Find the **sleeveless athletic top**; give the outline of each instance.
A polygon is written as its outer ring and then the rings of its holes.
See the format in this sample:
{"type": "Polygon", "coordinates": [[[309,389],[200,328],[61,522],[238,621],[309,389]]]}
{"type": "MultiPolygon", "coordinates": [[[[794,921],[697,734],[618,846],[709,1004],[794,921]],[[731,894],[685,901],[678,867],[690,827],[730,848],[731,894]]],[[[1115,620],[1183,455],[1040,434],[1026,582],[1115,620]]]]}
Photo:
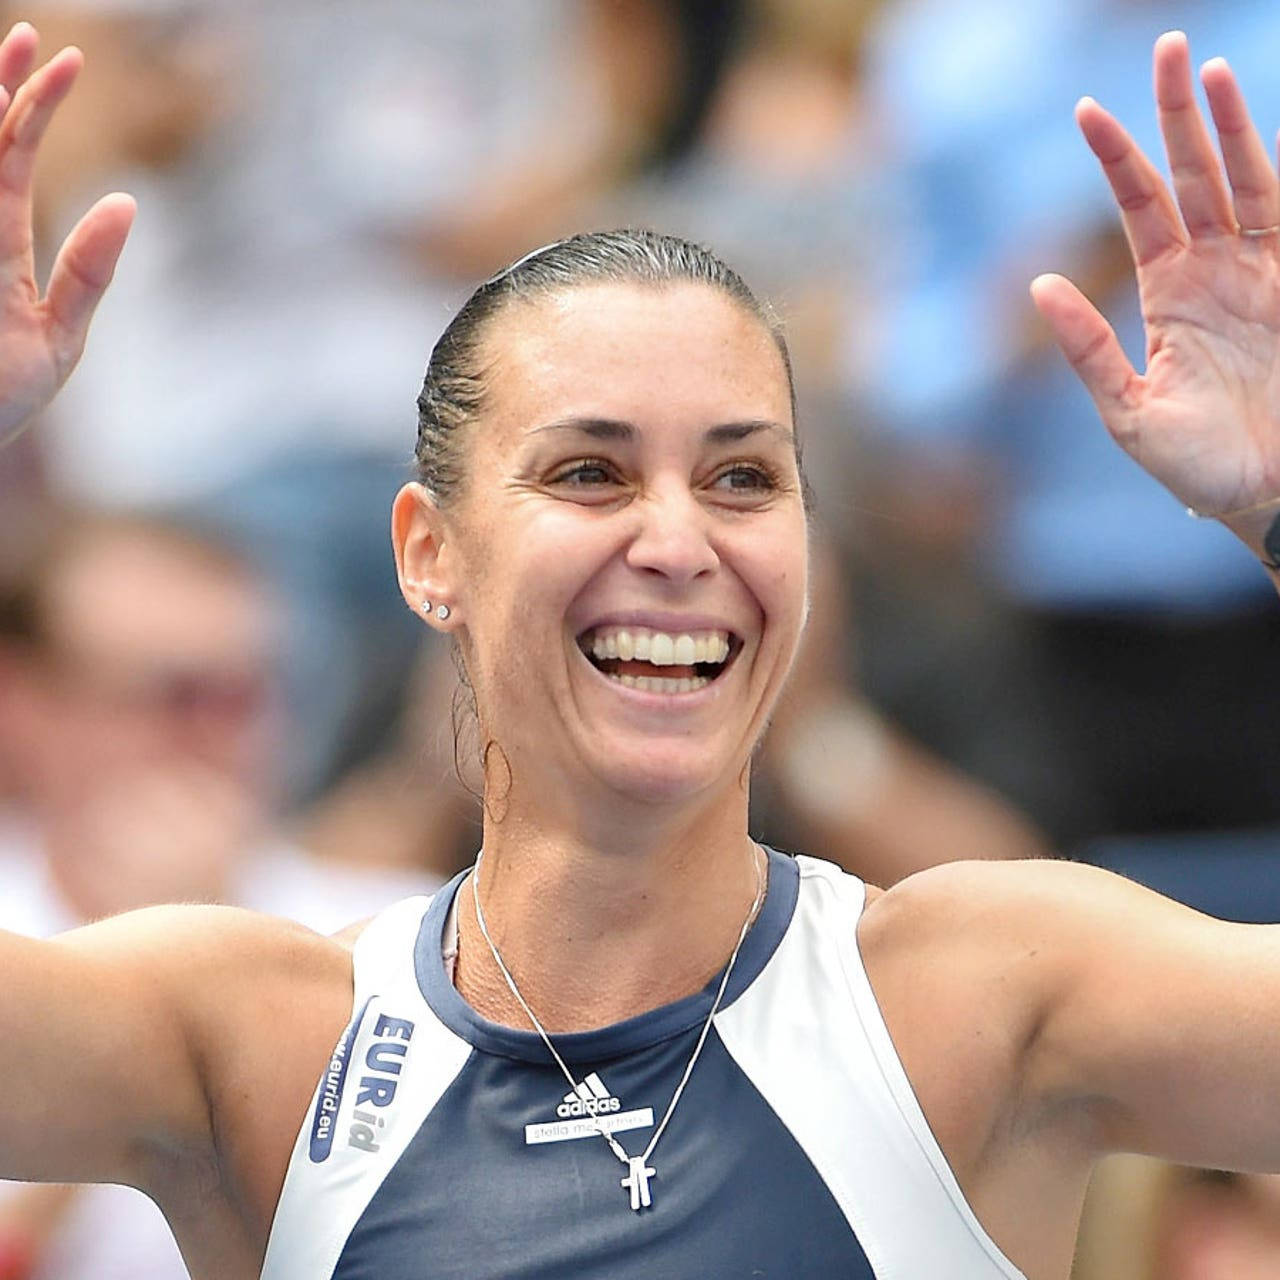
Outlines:
{"type": "Polygon", "coordinates": [[[552,1037],[582,1088],[572,1092],[537,1035],[488,1022],[471,1009],[452,986],[442,953],[460,876],[434,896],[398,902],[369,924],[355,948],[355,1012],[316,1091],[294,1148],[270,1238],[261,1280],[629,1280],[695,1277],[1023,1280],[971,1212],[929,1128],[890,1039],[858,953],[855,930],[866,896],[862,882],[826,862],[770,852],[768,895],[742,949],[700,1058],[652,1157],[651,1206],[634,1211],[620,1180],[628,1173],[590,1119],[593,1111],[632,1157],[641,1154],[670,1101],[711,1007],[720,978],[695,995],[603,1029],[552,1037]]]}

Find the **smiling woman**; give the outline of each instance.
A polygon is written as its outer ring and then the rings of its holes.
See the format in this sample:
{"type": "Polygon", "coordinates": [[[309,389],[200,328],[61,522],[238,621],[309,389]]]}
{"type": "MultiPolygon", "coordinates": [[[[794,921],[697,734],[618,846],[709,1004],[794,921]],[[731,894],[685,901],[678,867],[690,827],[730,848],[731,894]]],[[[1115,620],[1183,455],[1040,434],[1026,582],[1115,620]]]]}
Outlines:
{"type": "MultiPolygon", "coordinates": [[[[775,324],[732,272],[699,247],[644,232],[577,236],[528,256],[479,288],[434,352],[420,404],[419,478],[396,497],[392,530],[402,591],[419,618],[453,637],[475,694],[487,775],[483,847],[474,866],[430,899],[409,899],[334,940],[241,912],[177,907],[120,917],[43,944],[0,934],[0,1081],[23,1081],[22,1106],[0,1112],[0,1176],[53,1181],[115,1180],[144,1188],[164,1207],[195,1276],[229,1280],[742,1276],[1063,1280],[1085,1187],[1096,1157],[1122,1148],[1218,1168],[1280,1170],[1280,934],[1212,921],[1096,869],[1056,862],[952,864],[910,877],[883,894],[823,861],[758,848],[746,830],[750,759],[792,663],[807,612],[808,534],[789,362],[775,324]]],[[[1217,517],[1263,558],[1280,528],[1280,183],[1224,62],[1201,73],[1219,132],[1221,163],[1193,101],[1186,39],[1171,33],[1155,45],[1155,88],[1177,197],[1112,117],[1087,99],[1076,115],[1114,190],[1143,285],[1151,365],[1132,370],[1105,320],[1060,276],[1036,280],[1032,294],[1118,441],[1186,504],[1217,517]]],[[[0,45],[0,85],[19,86],[0,130],[0,431],[16,430],[68,374],[127,231],[131,205],[108,197],[71,233],[42,300],[31,275],[30,178],[41,133],[80,65],[67,51],[33,74],[35,33],[21,24],[0,45]]]]}
{"type": "MultiPolygon", "coordinates": [[[[478,289],[434,351],[420,402],[419,483],[405,488],[395,505],[394,530],[403,589],[411,605],[444,600],[474,694],[488,764],[501,770],[503,804],[516,831],[537,811],[539,828],[559,831],[573,848],[601,849],[616,840],[626,807],[701,794],[703,864],[741,867],[746,818],[740,778],[790,666],[805,612],[807,530],[789,370],[782,337],[736,275],[703,248],[645,231],[580,235],[533,254],[478,289]],[[731,811],[734,834],[721,829],[731,811]]],[[[690,812],[634,815],[658,843],[689,824],[690,812]]],[[[496,832],[485,840],[494,873],[515,857],[496,832]]],[[[629,874],[646,862],[628,830],[629,874]]],[[[715,943],[708,938],[706,975],[716,968],[715,943]]],[[[554,974],[545,985],[570,993],[554,974]]]]}

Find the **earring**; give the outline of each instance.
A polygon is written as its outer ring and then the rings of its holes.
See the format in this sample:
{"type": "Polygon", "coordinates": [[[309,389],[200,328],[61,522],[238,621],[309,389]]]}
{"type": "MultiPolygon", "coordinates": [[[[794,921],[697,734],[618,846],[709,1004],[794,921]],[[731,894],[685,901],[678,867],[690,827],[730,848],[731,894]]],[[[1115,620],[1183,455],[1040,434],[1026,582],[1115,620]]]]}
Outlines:
{"type": "Polygon", "coordinates": [[[429,615],[433,612],[433,605],[431,601],[425,598],[420,604],[419,608],[424,614],[429,615]]]}
{"type": "Polygon", "coordinates": [[[445,621],[450,617],[451,611],[448,605],[442,603],[436,607],[435,614],[438,620],[445,621]]]}

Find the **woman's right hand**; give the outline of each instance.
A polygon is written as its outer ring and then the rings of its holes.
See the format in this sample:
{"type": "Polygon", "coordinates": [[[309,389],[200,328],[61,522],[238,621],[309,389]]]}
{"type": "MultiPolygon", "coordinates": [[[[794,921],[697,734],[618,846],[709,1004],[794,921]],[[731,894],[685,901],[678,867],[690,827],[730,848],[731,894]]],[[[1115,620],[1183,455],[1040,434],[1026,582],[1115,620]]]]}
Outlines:
{"type": "Polygon", "coordinates": [[[72,230],[59,250],[43,298],[36,283],[33,248],[32,178],[41,139],[54,112],[72,86],[84,61],[78,49],[65,48],[32,74],[38,35],[28,23],[18,23],[0,43],[0,446],[12,437],[51,401],[78,361],[92,314],[109,283],[136,211],[132,197],[116,193],[100,199],[72,230]]]}

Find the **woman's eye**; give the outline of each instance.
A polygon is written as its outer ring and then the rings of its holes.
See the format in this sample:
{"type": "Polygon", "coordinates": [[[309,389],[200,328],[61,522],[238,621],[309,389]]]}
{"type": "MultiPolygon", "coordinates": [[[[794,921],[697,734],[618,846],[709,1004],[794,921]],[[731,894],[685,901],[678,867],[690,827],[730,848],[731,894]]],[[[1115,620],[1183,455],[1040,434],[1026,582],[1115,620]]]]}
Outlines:
{"type": "Polygon", "coordinates": [[[736,465],[725,470],[718,474],[713,483],[716,488],[738,492],[761,492],[770,490],[775,487],[772,476],[761,468],[750,465],[736,465]]]}
{"type": "Polygon", "coordinates": [[[612,468],[602,462],[587,460],[572,465],[556,473],[552,482],[573,487],[594,487],[611,483],[615,478],[612,468]]]}

